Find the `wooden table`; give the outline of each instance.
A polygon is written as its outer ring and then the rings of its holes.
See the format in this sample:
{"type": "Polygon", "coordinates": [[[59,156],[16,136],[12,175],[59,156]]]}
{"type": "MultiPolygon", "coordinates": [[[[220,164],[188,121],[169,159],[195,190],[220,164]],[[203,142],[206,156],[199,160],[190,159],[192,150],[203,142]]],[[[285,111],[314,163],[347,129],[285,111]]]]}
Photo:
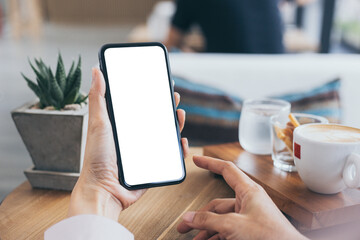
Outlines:
{"type": "MultiPolygon", "coordinates": [[[[149,240],[156,239],[191,239],[195,235],[195,231],[181,236],[176,230],[176,227],[184,213],[189,210],[195,210],[206,204],[212,199],[222,197],[233,197],[234,193],[221,178],[215,178],[214,175],[205,170],[197,168],[193,163],[191,156],[186,159],[187,176],[185,181],[179,185],[150,189],[140,200],[120,214],[119,222],[132,232],[137,240],[145,239],[149,240]]],[[[29,183],[26,181],[9,194],[0,206],[0,239],[4,240],[13,239],[42,239],[45,230],[52,225],[66,217],[70,196],[69,192],[49,190],[32,189],[29,183]]],[[[202,148],[191,148],[191,154],[202,154],[202,148]]]]}
{"type": "Polygon", "coordinates": [[[320,194],[308,190],[299,176],[297,172],[290,173],[280,170],[273,166],[273,162],[270,156],[264,156],[251,154],[243,150],[238,142],[226,144],[209,146],[204,147],[204,155],[214,157],[233,162],[252,179],[263,187],[281,211],[287,215],[289,219],[301,232],[309,237],[319,239],[360,239],[360,200],[360,189],[347,189],[337,194],[328,195],[320,194]]]}
{"type": "MultiPolygon", "coordinates": [[[[190,157],[186,159],[187,177],[183,183],[178,185],[151,189],[137,202],[120,214],[119,222],[132,232],[137,240],[146,239],[191,239],[196,235],[195,231],[182,235],[176,231],[176,227],[185,211],[195,210],[206,204],[214,198],[234,197],[234,193],[226,184],[223,179],[205,170],[197,168],[193,163],[190,157]]],[[[32,189],[28,182],[24,182],[7,197],[0,206],[0,239],[4,240],[11,239],[42,239],[44,231],[52,225],[66,217],[70,193],[61,191],[32,189]]],[[[252,169],[254,173],[264,171],[265,166],[276,173],[277,169],[273,169],[270,157],[258,157],[247,153],[241,149],[238,143],[215,146],[205,147],[204,153],[210,155],[217,155],[228,160],[234,158],[253,158],[253,165],[249,164],[250,161],[243,161],[247,166],[247,170],[252,169]],[[263,167],[259,166],[257,161],[262,161],[263,167]]],[[[350,224],[315,230],[304,233],[313,239],[357,239],[360,235],[358,228],[350,224]],[[344,238],[344,233],[354,230],[358,231],[353,237],[344,238]]],[[[281,205],[281,201],[275,197],[274,200],[282,210],[286,206],[288,212],[292,205],[281,205]]],[[[191,153],[202,154],[202,148],[192,148],[191,153]]],[[[288,174],[284,172],[284,180],[288,174]]],[[[275,196],[270,190],[269,195],[275,196]]],[[[295,179],[297,174],[292,174],[295,179]]],[[[271,177],[268,182],[271,183],[271,177]]]]}

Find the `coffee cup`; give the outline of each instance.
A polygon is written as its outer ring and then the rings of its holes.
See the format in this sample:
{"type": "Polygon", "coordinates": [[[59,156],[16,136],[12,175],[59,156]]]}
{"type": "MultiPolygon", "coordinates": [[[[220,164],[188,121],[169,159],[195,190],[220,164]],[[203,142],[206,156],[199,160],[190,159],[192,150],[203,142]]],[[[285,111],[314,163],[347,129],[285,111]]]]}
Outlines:
{"type": "Polygon", "coordinates": [[[302,180],[309,189],[315,192],[325,194],[335,194],[347,188],[358,188],[360,185],[360,129],[334,124],[318,124],[308,124],[297,127],[294,132],[294,138],[293,145],[295,165],[302,180]]]}

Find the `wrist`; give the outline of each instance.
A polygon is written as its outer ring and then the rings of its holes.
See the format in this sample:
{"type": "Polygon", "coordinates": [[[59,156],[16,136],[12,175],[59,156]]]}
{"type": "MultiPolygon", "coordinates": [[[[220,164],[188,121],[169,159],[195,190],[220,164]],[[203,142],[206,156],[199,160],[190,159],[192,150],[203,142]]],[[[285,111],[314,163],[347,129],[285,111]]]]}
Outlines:
{"type": "Polygon", "coordinates": [[[113,195],[102,188],[95,185],[83,182],[82,179],[79,179],[74,188],[72,192],[69,207],[68,213],[68,217],[84,214],[91,214],[103,216],[117,221],[119,215],[122,210],[122,206],[119,200],[114,197],[113,195]]]}

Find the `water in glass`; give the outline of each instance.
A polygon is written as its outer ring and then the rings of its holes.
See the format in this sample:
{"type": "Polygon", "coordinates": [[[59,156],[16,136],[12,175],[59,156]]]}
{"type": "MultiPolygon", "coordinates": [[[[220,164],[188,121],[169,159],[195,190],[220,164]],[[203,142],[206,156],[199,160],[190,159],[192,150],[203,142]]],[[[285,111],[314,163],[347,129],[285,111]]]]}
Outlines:
{"type": "Polygon", "coordinates": [[[270,116],[277,115],[286,118],[290,111],[290,103],[281,100],[269,99],[259,99],[257,100],[248,100],[244,101],[243,107],[240,120],[239,127],[239,139],[242,147],[247,151],[256,154],[271,154],[272,151],[271,146],[270,116]]]}

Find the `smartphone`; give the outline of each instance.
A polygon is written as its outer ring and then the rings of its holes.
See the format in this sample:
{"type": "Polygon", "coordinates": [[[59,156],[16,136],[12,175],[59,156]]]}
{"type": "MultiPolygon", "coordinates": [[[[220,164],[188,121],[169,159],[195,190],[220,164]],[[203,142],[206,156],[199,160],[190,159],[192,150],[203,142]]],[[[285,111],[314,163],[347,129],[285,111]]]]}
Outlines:
{"type": "Polygon", "coordinates": [[[125,44],[106,44],[100,49],[99,56],[100,67],[106,81],[106,91],[105,95],[109,117],[112,127],[117,157],[118,172],[121,185],[130,190],[177,184],[182,182],[185,178],[186,174],[184,159],[174,97],[174,93],[168,57],[166,48],[160,43],[129,43],[125,44]]]}

